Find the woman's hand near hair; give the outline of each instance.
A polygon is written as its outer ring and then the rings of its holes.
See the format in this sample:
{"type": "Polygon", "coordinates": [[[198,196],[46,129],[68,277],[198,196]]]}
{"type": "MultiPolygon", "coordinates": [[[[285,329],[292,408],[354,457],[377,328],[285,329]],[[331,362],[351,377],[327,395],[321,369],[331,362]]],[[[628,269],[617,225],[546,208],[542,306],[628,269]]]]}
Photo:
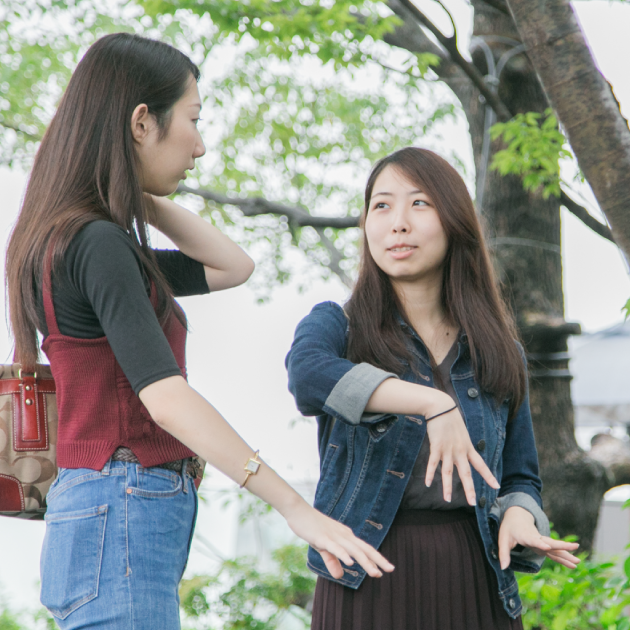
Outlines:
{"type": "MultiPolygon", "coordinates": [[[[213,406],[200,395],[179,375],[157,381],[139,391],[139,397],[156,423],[216,468],[240,485],[245,481],[244,464],[255,454],[252,450],[213,406]]],[[[260,498],[274,507],[287,521],[293,531],[320,552],[329,571],[336,578],[341,578],[344,573],[340,560],[347,565],[353,565],[353,558],[373,577],[380,577],[383,571],[392,571],[393,567],[377,550],[355,536],[348,527],[322,514],[309,505],[302,497],[267,465],[263,463],[256,474],[250,476],[246,488],[260,498]]]]}
{"type": "Polygon", "coordinates": [[[578,543],[572,543],[554,539],[540,534],[536,527],[534,516],[528,511],[518,506],[512,506],[506,510],[500,527],[498,540],[499,546],[499,558],[502,569],[506,569],[510,564],[511,558],[510,554],[515,545],[521,545],[549,558],[553,561],[573,570],[581,560],[570,553],[579,547],[578,543]]]}
{"type": "Polygon", "coordinates": [[[240,285],[248,279],[254,270],[254,262],[239,246],[210,223],[196,214],[180,206],[168,198],[146,195],[153,206],[150,219],[151,224],[173,241],[180,251],[204,265],[207,284],[211,291],[226,289],[240,285]]]}
{"type": "Polygon", "coordinates": [[[422,415],[429,419],[427,423],[427,432],[430,442],[430,454],[425,481],[427,486],[431,486],[438,464],[442,462],[443,495],[445,500],[450,502],[452,493],[452,482],[453,466],[456,466],[469,504],[476,505],[476,495],[471,470],[471,464],[488,484],[495,489],[500,488],[499,484],[486,464],[474,447],[464,421],[452,398],[447,394],[434,388],[389,378],[379,385],[371,396],[366,407],[367,412],[422,415]],[[433,416],[451,408],[453,410],[431,420],[433,416]]]}

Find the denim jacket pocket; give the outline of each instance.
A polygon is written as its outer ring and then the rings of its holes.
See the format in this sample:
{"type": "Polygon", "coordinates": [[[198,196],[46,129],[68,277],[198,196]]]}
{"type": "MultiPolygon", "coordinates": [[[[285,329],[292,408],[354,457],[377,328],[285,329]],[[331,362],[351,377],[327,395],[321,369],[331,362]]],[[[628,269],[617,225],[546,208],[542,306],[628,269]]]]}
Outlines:
{"type": "Polygon", "coordinates": [[[56,618],[65,619],[80,607],[97,597],[98,593],[101,564],[108,506],[104,505],[78,511],[52,514],[46,513],[46,533],[41,556],[41,602],[56,618]]]}

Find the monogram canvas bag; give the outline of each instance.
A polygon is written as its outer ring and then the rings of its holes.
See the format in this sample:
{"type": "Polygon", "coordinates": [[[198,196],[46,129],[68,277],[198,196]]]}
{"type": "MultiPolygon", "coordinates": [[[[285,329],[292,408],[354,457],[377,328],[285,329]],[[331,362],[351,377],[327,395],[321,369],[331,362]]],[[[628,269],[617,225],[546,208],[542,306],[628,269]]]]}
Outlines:
{"type": "Polygon", "coordinates": [[[57,411],[55,383],[49,366],[38,364],[36,374],[23,373],[19,364],[0,365],[0,515],[36,520],[43,519],[46,509],[46,494],[57,475],[56,452],[58,418],[57,411]]]}

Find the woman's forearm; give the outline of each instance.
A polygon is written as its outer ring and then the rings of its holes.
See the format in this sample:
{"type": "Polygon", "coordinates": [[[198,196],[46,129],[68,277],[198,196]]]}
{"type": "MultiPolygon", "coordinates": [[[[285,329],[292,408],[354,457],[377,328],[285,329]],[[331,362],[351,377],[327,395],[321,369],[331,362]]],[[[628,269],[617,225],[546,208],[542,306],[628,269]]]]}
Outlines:
{"type": "MultiPolygon", "coordinates": [[[[209,463],[240,485],[245,481],[246,476],[244,467],[248,459],[253,456],[254,452],[214,407],[186,383],[182,377],[176,376],[164,379],[146,387],[138,395],[154,420],[163,428],[209,463]]],[[[267,465],[263,464],[256,475],[252,475],[247,483],[247,489],[272,506],[286,518],[293,509],[305,503],[301,496],[267,465]]]]}
{"type": "Polygon", "coordinates": [[[365,411],[369,413],[386,413],[420,415],[430,417],[453,406],[454,402],[448,394],[434,388],[408,382],[394,378],[387,378],[375,389],[366,406],[365,411]]]}
{"type": "Polygon", "coordinates": [[[219,290],[239,285],[246,281],[254,270],[254,262],[240,247],[206,220],[166,198],[153,196],[151,199],[155,208],[155,214],[152,223],[157,229],[171,239],[181,252],[203,264],[208,285],[211,290],[219,290]]]}

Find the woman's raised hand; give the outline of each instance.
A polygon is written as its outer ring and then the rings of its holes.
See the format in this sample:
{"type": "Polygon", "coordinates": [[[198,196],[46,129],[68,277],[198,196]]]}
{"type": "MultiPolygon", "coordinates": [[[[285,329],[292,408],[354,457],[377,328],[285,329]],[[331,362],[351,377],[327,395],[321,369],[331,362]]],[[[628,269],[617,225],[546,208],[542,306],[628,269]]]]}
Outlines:
{"type": "MultiPolygon", "coordinates": [[[[459,410],[455,407],[449,412],[427,421],[427,432],[430,442],[430,456],[425,480],[427,487],[432,483],[438,464],[442,462],[441,470],[443,486],[443,494],[445,501],[450,502],[452,494],[452,484],[453,466],[456,466],[469,504],[476,505],[476,495],[470,466],[472,465],[488,484],[493,488],[498,489],[500,485],[482,458],[472,444],[467,428],[459,410]]],[[[448,409],[454,405],[452,400],[448,395],[440,393],[443,398],[435,413],[439,413],[444,409],[448,409]]],[[[426,414],[429,418],[434,414],[426,414]]]]}
{"type": "Polygon", "coordinates": [[[390,563],[373,547],[355,536],[350,528],[324,515],[304,502],[300,502],[289,514],[284,513],[288,523],[295,534],[307,542],[320,553],[329,572],[335,579],[343,578],[344,572],[341,562],[348,566],[352,566],[355,561],[364,568],[370,577],[382,577],[382,571],[390,572],[394,570],[394,566],[390,563]]]}

